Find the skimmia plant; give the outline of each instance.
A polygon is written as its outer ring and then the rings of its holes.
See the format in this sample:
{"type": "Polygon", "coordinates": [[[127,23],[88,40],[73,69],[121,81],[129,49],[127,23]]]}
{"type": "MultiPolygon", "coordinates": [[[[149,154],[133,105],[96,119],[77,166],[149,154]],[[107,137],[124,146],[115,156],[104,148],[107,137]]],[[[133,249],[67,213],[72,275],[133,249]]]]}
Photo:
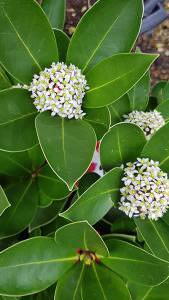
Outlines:
{"type": "Polygon", "coordinates": [[[88,10],[79,23],[71,40],[63,31],[66,4],[64,0],[43,0],[40,4],[33,0],[0,0],[0,202],[0,299],[53,300],[96,300],[127,300],[156,299],[156,295],[163,295],[162,300],[168,299],[169,283],[167,279],[169,275],[169,211],[169,142],[167,138],[169,130],[169,86],[167,82],[158,83],[150,93],[150,83],[149,68],[158,56],[133,51],[135,42],[140,30],[143,12],[143,4],[141,0],[100,0],[88,10]],[[100,155],[103,177],[91,172],[91,165],[96,145],[100,145],[100,155]]]}

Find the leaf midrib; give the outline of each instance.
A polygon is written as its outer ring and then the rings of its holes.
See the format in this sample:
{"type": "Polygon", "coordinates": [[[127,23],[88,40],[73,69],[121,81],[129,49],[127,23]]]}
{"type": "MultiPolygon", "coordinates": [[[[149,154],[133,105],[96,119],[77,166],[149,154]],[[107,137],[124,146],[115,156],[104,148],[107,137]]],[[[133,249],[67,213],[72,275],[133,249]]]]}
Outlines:
{"type": "Polygon", "coordinates": [[[38,261],[26,263],[19,264],[17,265],[1,266],[0,265],[0,269],[16,268],[21,267],[34,265],[38,265],[52,263],[58,262],[58,263],[70,261],[75,261],[77,260],[77,256],[73,256],[75,257],[61,258],[60,259],[58,258],[45,261],[38,261]]]}
{"type": "Polygon", "coordinates": [[[18,38],[28,53],[31,58],[34,62],[38,68],[40,72],[42,70],[41,67],[38,62],[34,57],[30,50],[27,46],[19,33],[14,25],[12,21],[7,13],[7,12],[3,6],[4,15],[7,19],[13,30],[16,34],[18,38]]]}
{"type": "Polygon", "coordinates": [[[137,69],[135,68],[132,69],[128,72],[124,73],[122,76],[118,76],[118,77],[112,80],[101,85],[89,90],[86,94],[90,94],[90,93],[99,89],[107,86],[119,80],[119,79],[123,79],[124,78],[128,75],[132,73],[137,69]]]}
{"type": "MultiPolygon", "coordinates": [[[[17,161],[13,159],[9,156],[8,155],[7,160],[8,160],[14,164],[14,165],[18,166],[22,169],[27,173],[31,174],[31,170],[30,170],[23,165],[17,161]]],[[[7,174],[9,175],[8,172],[7,174]]]]}
{"type": "Polygon", "coordinates": [[[164,240],[162,238],[157,229],[154,225],[152,221],[150,219],[150,222],[151,224],[158,236],[164,246],[164,247],[166,250],[169,255],[169,250],[165,244],[164,240]]]}
{"type": "Polygon", "coordinates": [[[113,27],[119,19],[119,18],[121,15],[122,13],[123,15],[123,11],[128,4],[128,1],[127,3],[120,12],[118,16],[116,18],[112,24],[106,32],[103,37],[100,41],[97,46],[94,50],[92,54],[86,64],[83,68],[82,70],[84,73],[86,69],[96,53],[97,53],[98,50],[103,43],[107,36],[110,32],[113,27]]]}
{"type": "MultiPolygon", "coordinates": [[[[158,263],[145,261],[133,259],[128,258],[118,257],[112,256],[114,257],[110,256],[106,258],[106,260],[110,260],[108,259],[113,260],[129,261],[139,263],[141,263],[151,265],[158,265],[156,264],[158,263]]],[[[161,264],[162,266],[162,263],[161,264]]]]}
{"type": "Polygon", "coordinates": [[[36,115],[38,113],[34,111],[34,112],[23,115],[20,116],[20,117],[10,120],[6,122],[0,123],[0,126],[6,125],[16,122],[16,121],[28,118],[33,115],[36,115]]]}
{"type": "Polygon", "coordinates": [[[98,274],[96,268],[94,264],[92,264],[93,270],[97,280],[102,294],[104,298],[104,300],[108,300],[104,292],[104,289],[103,288],[98,274]]]}
{"type": "Polygon", "coordinates": [[[17,203],[16,206],[12,212],[12,213],[8,218],[6,223],[4,224],[6,225],[10,223],[10,221],[15,214],[19,206],[27,193],[32,184],[32,180],[30,180],[26,186],[17,203]]]}

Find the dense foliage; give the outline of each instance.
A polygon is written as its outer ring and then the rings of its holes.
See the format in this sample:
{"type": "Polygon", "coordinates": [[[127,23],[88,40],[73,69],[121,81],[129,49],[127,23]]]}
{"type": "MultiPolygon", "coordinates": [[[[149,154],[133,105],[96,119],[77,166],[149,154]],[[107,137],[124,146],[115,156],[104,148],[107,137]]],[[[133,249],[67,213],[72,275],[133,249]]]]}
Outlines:
{"type": "Polygon", "coordinates": [[[151,90],[149,70],[151,65],[158,56],[154,54],[144,54],[133,48],[140,30],[143,12],[143,4],[141,0],[100,0],[84,15],[71,39],[63,32],[65,13],[65,0],[43,0],[41,5],[33,0],[0,0],[0,202],[0,300],[17,299],[94,300],[130,300],[167,300],[169,292],[169,182],[168,178],[169,168],[169,83],[161,82],[151,90]],[[103,176],[89,171],[97,144],[99,148],[103,176]]]}

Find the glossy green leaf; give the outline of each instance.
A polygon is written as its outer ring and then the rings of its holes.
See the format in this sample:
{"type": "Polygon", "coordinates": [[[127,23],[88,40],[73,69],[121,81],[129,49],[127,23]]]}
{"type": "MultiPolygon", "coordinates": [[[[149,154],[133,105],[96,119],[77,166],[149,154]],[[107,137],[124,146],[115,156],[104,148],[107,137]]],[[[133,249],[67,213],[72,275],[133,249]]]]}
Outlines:
{"type": "Polygon", "coordinates": [[[68,186],[71,191],[75,183],[87,170],[91,162],[95,148],[96,144],[96,139],[95,134],[91,126],[87,122],[80,120],[70,120],[57,117],[52,118],[48,112],[45,112],[38,115],[36,119],[36,126],[37,132],[39,139],[40,144],[43,150],[45,156],[49,164],[53,170],[68,186]]]}
{"type": "Polygon", "coordinates": [[[147,143],[143,149],[141,156],[146,158],[147,157],[160,162],[160,168],[165,171],[168,172],[169,170],[169,139],[165,137],[167,137],[169,133],[169,121],[168,123],[158,130],[147,143]]]}
{"type": "Polygon", "coordinates": [[[146,143],[146,139],[144,134],[142,130],[137,126],[133,124],[127,123],[120,123],[113,126],[109,131],[103,138],[100,145],[100,150],[101,164],[104,170],[108,170],[126,163],[126,162],[135,161],[140,154],[143,148],[146,143]]]}
{"type": "Polygon", "coordinates": [[[11,85],[11,83],[6,74],[2,68],[1,66],[0,69],[0,90],[2,90],[10,87],[11,85]]]}
{"type": "Polygon", "coordinates": [[[127,234],[113,233],[109,234],[107,234],[103,236],[102,236],[104,240],[104,241],[109,240],[114,238],[120,240],[127,241],[125,242],[130,242],[136,244],[136,238],[137,240],[136,236],[127,234]]]}
{"type": "Polygon", "coordinates": [[[38,142],[35,129],[34,121],[37,114],[37,111],[34,106],[30,98],[28,91],[21,89],[17,89],[8,89],[0,92],[0,137],[1,135],[0,144],[0,149],[10,151],[23,151],[33,147],[38,142]]]}
{"type": "Polygon", "coordinates": [[[167,280],[165,281],[161,284],[156,287],[154,287],[150,289],[149,290],[145,296],[144,300],[168,300],[169,284],[169,280],[167,280]]]}
{"type": "Polygon", "coordinates": [[[31,221],[35,214],[37,206],[37,200],[38,202],[37,196],[36,185],[32,183],[31,179],[30,181],[26,181],[23,183],[19,183],[10,187],[6,190],[5,191],[11,205],[3,214],[0,219],[0,239],[2,239],[10,236],[15,235],[25,229],[31,221]]]}
{"type": "Polygon", "coordinates": [[[134,282],[129,282],[128,285],[127,285],[131,295],[131,299],[134,300],[146,300],[151,290],[155,288],[155,287],[146,286],[141,284],[138,284],[134,282]]]}
{"type": "Polygon", "coordinates": [[[135,224],[132,218],[130,218],[126,215],[120,211],[117,211],[113,212],[112,210],[112,215],[111,220],[112,218],[111,225],[111,232],[114,233],[128,234],[135,233],[135,224]]]}
{"type": "Polygon", "coordinates": [[[67,220],[60,217],[57,217],[55,220],[46,225],[41,228],[42,230],[43,235],[48,235],[46,236],[54,237],[55,235],[56,230],[60,228],[65,225],[70,223],[71,222],[67,220]]]}
{"type": "Polygon", "coordinates": [[[66,1],[64,0],[43,0],[42,5],[42,7],[48,18],[52,27],[55,28],[60,28],[62,29],[64,25],[65,19],[66,1]]]}
{"type": "MultiPolygon", "coordinates": [[[[58,46],[59,57],[59,61],[64,62],[65,62],[66,58],[67,51],[69,44],[69,38],[66,34],[66,33],[58,29],[54,29],[54,32],[58,46]]],[[[56,4],[57,2],[55,0],[54,0],[55,2],[56,4]]],[[[64,0],[60,0],[62,1],[64,0]]]]}
{"type": "Polygon", "coordinates": [[[47,290],[42,291],[39,293],[38,293],[31,295],[25,296],[21,298],[18,299],[27,300],[52,300],[54,299],[54,295],[56,284],[53,284],[53,285],[46,289],[47,290]]]}
{"type": "Polygon", "coordinates": [[[1,296],[0,296],[0,300],[19,300],[18,296],[17,298],[15,297],[1,296]]]}
{"type": "Polygon", "coordinates": [[[142,0],[107,0],[109,1],[100,0],[85,14],[78,26],[71,41],[68,51],[67,62],[75,64],[85,72],[89,70],[96,64],[114,53],[130,51],[137,37],[140,26],[142,15],[142,0]],[[81,54],[77,56],[77,52],[81,54]]]}
{"type": "Polygon", "coordinates": [[[55,236],[55,240],[58,247],[62,248],[62,254],[66,257],[72,256],[77,254],[77,250],[79,249],[92,251],[97,254],[98,258],[104,256],[105,258],[108,254],[108,250],[105,244],[102,239],[92,226],[90,226],[88,222],[84,221],[80,221],[82,222],[77,222],[68,224],[57,230],[55,236]]]}
{"type": "Polygon", "coordinates": [[[27,151],[27,154],[29,158],[29,162],[30,168],[32,171],[40,171],[45,164],[47,164],[45,160],[45,158],[41,149],[39,145],[38,143],[38,145],[32,148],[27,151]]]}
{"type": "Polygon", "coordinates": [[[163,101],[169,100],[169,81],[168,81],[164,88],[163,95],[163,101]]]}
{"type": "Polygon", "coordinates": [[[166,92],[165,88],[167,85],[167,81],[161,81],[159,82],[153,87],[152,92],[152,96],[156,98],[157,98],[157,100],[159,104],[163,102],[164,101],[169,100],[169,99],[168,95],[166,98],[166,92]]]}
{"type": "Polygon", "coordinates": [[[150,249],[152,253],[163,260],[165,260],[169,263],[169,238],[168,234],[169,230],[169,226],[161,219],[157,221],[147,220],[149,219],[144,220],[138,219],[140,218],[135,218],[135,222],[139,231],[141,234],[144,240],[150,249]]]}
{"type": "Polygon", "coordinates": [[[59,213],[63,207],[65,202],[65,200],[61,200],[63,201],[54,201],[50,206],[43,208],[38,208],[36,213],[29,227],[30,232],[40,227],[48,224],[54,220],[55,219],[56,219],[59,213]]]}
{"type": "Polygon", "coordinates": [[[132,298],[132,300],[168,300],[169,285],[169,281],[168,279],[159,285],[154,287],[150,287],[136,284],[135,283],[131,283],[129,284],[129,288],[132,298]]]}
{"type": "Polygon", "coordinates": [[[140,248],[121,240],[122,241],[113,239],[106,242],[110,252],[110,256],[106,258],[102,258],[101,262],[118,274],[126,279],[142,284],[153,286],[159,284],[163,281],[168,277],[169,270],[168,269],[168,265],[140,248]]]}
{"type": "Polygon", "coordinates": [[[164,101],[157,106],[156,109],[157,111],[161,113],[166,122],[168,122],[169,120],[169,100],[165,101],[164,101]]]}
{"type": "Polygon", "coordinates": [[[35,146],[35,147],[27,151],[19,152],[12,152],[0,151],[0,174],[9,176],[13,176],[17,177],[22,176],[29,176],[44,163],[44,158],[42,154],[42,152],[39,146],[35,146]]]}
{"type": "Polygon", "coordinates": [[[38,183],[39,189],[49,197],[54,200],[59,200],[64,198],[70,194],[70,191],[69,191],[67,186],[66,185],[51,169],[48,165],[47,165],[43,167],[38,174],[38,183]]]}
{"type": "Polygon", "coordinates": [[[28,84],[32,79],[33,74],[39,72],[44,68],[50,65],[54,61],[58,61],[58,54],[57,47],[53,31],[52,30],[45,15],[39,5],[34,0],[15,0],[11,2],[11,0],[0,0],[0,33],[1,37],[0,42],[0,60],[5,69],[20,82],[28,84]]]}
{"type": "Polygon", "coordinates": [[[81,286],[81,282],[83,275],[84,271],[84,267],[85,265],[81,263],[74,265],[60,280],[59,280],[57,285],[54,299],[56,300],[60,299],[65,300],[80,300],[81,286]]]}
{"type": "Polygon", "coordinates": [[[90,188],[90,186],[94,184],[100,177],[97,173],[91,172],[93,173],[87,173],[79,180],[78,185],[78,194],[81,195],[89,188],[90,188]]]}
{"type": "Polygon", "coordinates": [[[87,220],[89,223],[94,224],[102,218],[113,206],[119,198],[119,191],[121,186],[122,168],[115,168],[106,174],[95,183],[85,192],[79,198],[73,205],[60,215],[72,221],[87,220]]]}
{"type": "Polygon", "coordinates": [[[46,193],[42,192],[43,191],[39,189],[39,199],[38,206],[42,208],[45,208],[51,205],[54,199],[53,199],[45,194],[46,193]]]}
{"type": "Polygon", "coordinates": [[[114,273],[102,265],[92,264],[92,266],[90,267],[86,267],[84,273],[82,287],[82,299],[85,300],[91,299],[94,300],[112,300],[115,295],[115,299],[124,300],[131,300],[130,295],[124,282],[114,273]]]}
{"type": "Polygon", "coordinates": [[[150,76],[149,72],[147,73],[146,73],[136,85],[128,92],[130,104],[131,110],[144,111],[146,108],[148,104],[150,88],[150,76]]]}
{"type": "Polygon", "coordinates": [[[100,63],[96,65],[93,69],[86,74],[87,81],[90,88],[86,93],[86,97],[84,102],[84,106],[88,108],[103,107],[112,103],[117,100],[121,97],[135,85],[142,77],[147,71],[151,65],[158,56],[156,55],[134,53],[132,54],[118,54],[108,58],[104,60],[100,63]]]}
{"type": "Polygon", "coordinates": [[[18,243],[11,247],[0,253],[0,295],[18,296],[30,294],[38,292],[45,289],[54,283],[58,278],[62,276],[64,272],[68,270],[70,266],[74,263],[76,257],[64,257],[61,252],[61,248],[58,249],[57,245],[53,239],[45,237],[37,237],[18,243]]]}
{"type": "Polygon", "coordinates": [[[0,187],[0,216],[4,213],[6,209],[10,207],[11,205],[9,202],[5,193],[1,186],[0,187]]]}
{"type": "Polygon", "coordinates": [[[131,112],[130,104],[128,94],[126,94],[119,99],[110,105],[109,104],[108,108],[110,112],[111,118],[111,126],[115,125],[116,123],[123,122],[124,120],[123,115],[127,114],[131,112]]]}
{"type": "Polygon", "coordinates": [[[97,141],[98,139],[99,141],[108,130],[110,126],[111,119],[110,118],[110,113],[107,107],[101,107],[103,108],[89,109],[85,109],[86,115],[84,118],[84,120],[88,121],[91,124],[95,131],[97,137],[97,141]]]}

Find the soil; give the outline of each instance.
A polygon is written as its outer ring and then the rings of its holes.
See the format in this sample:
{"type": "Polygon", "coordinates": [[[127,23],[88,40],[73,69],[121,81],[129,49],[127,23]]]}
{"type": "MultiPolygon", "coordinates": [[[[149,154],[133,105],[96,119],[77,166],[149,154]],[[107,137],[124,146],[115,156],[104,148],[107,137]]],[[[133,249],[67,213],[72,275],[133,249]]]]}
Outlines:
{"type": "MultiPolygon", "coordinates": [[[[161,55],[158,59],[153,65],[151,71],[152,83],[154,84],[161,80],[169,80],[169,20],[167,20],[156,28],[152,34],[143,34],[138,40],[137,44],[143,52],[154,53],[158,53],[161,55]]],[[[87,10],[96,0],[67,0],[67,16],[65,28],[66,32],[71,36],[74,32],[78,22],[81,17],[87,10]]],[[[169,0],[165,1],[165,6],[169,11],[169,0]]]]}

